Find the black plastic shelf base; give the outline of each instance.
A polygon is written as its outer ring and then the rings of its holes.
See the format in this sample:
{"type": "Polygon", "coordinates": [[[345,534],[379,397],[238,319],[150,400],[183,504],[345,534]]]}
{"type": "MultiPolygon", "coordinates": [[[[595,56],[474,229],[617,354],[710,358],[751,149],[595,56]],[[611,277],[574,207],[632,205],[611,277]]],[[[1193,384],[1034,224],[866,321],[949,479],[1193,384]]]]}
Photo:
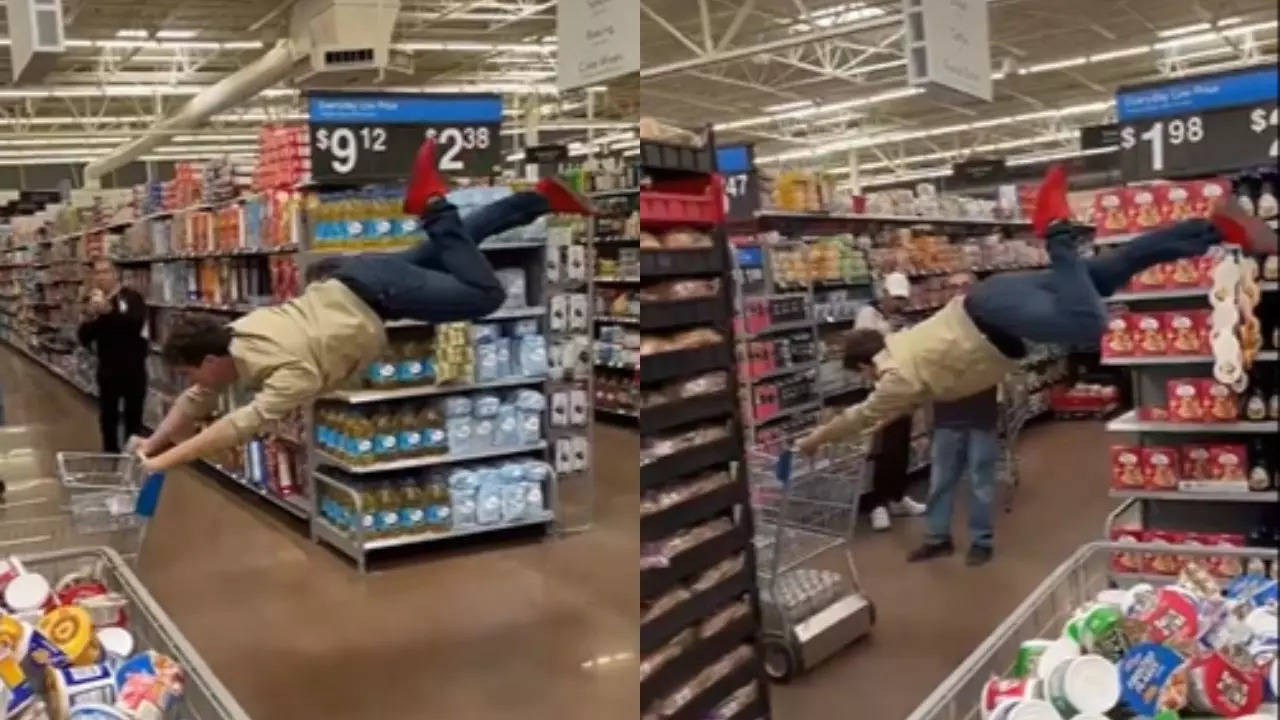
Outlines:
{"type": "Polygon", "coordinates": [[[697,275],[721,275],[725,269],[725,258],[723,249],[718,247],[682,250],[640,250],[640,273],[643,280],[679,276],[683,277],[697,275]]]}
{"type": "Polygon", "coordinates": [[[750,568],[744,566],[743,570],[685,601],[659,616],[642,625],[640,631],[640,647],[642,656],[652,652],[689,626],[710,616],[718,609],[748,592],[753,581],[750,568]]]}
{"type": "Polygon", "coordinates": [[[696,325],[723,326],[727,317],[727,302],[717,295],[713,297],[664,302],[654,302],[646,301],[641,304],[640,324],[641,330],[657,330],[682,328],[696,325]]]}
{"type": "Polygon", "coordinates": [[[695,644],[660,668],[642,682],[640,690],[642,708],[669,695],[707,666],[741,644],[753,642],[757,630],[752,615],[749,611],[745,616],[739,618],[709,637],[699,639],[695,644]]]}
{"type": "Polygon", "coordinates": [[[639,415],[640,431],[645,434],[651,434],[690,423],[727,416],[733,412],[733,398],[727,390],[712,394],[695,396],[672,402],[640,409],[639,415]]]}
{"type": "Polygon", "coordinates": [[[641,541],[654,541],[672,534],[680,529],[708,519],[736,505],[747,501],[745,490],[739,483],[732,482],[727,485],[694,497],[658,512],[641,516],[641,541]]]}
{"type": "Polygon", "coordinates": [[[669,716],[669,720],[702,720],[718,705],[728,699],[732,693],[758,679],[760,674],[755,660],[751,660],[736,668],[712,684],[688,702],[675,713],[669,716]]]}
{"type": "Polygon", "coordinates": [[[734,433],[725,438],[689,448],[661,457],[640,467],[641,487],[645,489],[662,485],[679,478],[700,471],[726,465],[730,462],[737,459],[741,450],[738,435],[734,433]]]}
{"type": "Polygon", "coordinates": [[[744,527],[739,526],[727,532],[706,541],[676,556],[668,567],[642,570],[640,579],[642,599],[651,599],[666,591],[682,580],[687,580],[739,552],[751,543],[744,527]]]}
{"type": "Polygon", "coordinates": [[[716,170],[715,155],[713,147],[693,148],[645,140],[640,143],[639,165],[647,169],[676,172],[709,174],[716,170]]]}
{"type": "Polygon", "coordinates": [[[722,344],[643,356],[640,365],[640,379],[642,383],[660,382],[676,378],[687,378],[709,370],[730,368],[733,360],[731,348],[726,343],[722,344]]]}

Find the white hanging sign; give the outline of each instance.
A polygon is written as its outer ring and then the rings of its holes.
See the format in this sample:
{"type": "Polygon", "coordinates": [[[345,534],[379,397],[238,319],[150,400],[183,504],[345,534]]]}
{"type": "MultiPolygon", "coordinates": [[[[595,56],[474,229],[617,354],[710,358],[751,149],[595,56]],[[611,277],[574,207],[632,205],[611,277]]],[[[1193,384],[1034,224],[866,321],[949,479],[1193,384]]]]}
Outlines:
{"type": "Polygon", "coordinates": [[[909,81],[912,86],[940,87],[988,102],[992,99],[992,74],[989,41],[988,0],[904,0],[904,18],[909,81]]]}
{"type": "Polygon", "coordinates": [[[558,69],[556,86],[562,91],[602,83],[614,78],[640,71],[640,23],[639,0],[560,0],[557,4],[558,69]]]}

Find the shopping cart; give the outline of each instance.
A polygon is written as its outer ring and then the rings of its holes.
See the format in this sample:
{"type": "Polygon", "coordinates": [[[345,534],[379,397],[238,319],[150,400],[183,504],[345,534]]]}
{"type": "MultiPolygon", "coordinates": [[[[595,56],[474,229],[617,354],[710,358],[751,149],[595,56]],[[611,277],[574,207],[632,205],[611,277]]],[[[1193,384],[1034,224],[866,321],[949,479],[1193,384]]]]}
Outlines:
{"type": "Polygon", "coordinates": [[[169,656],[184,668],[184,691],[176,707],[164,716],[184,720],[249,720],[249,716],[234,699],[159,606],[119,553],[108,547],[90,547],[21,555],[17,556],[23,567],[30,572],[37,572],[52,580],[73,575],[90,575],[127,600],[126,612],[128,627],[139,650],[153,650],[169,656]]]}
{"type": "Polygon", "coordinates": [[[1001,388],[997,435],[999,442],[996,472],[997,481],[1002,489],[1002,502],[1005,512],[1011,512],[1015,495],[1020,482],[1016,450],[1022,429],[1032,416],[1031,407],[1021,385],[1011,381],[1006,381],[1001,388]]]}
{"type": "MultiPolygon", "coordinates": [[[[1059,637],[1065,623],[1079,606],[1094,599],[1099,591],[1122,584],[1127,579],[1112,572],[1110,562],[1114,552],[1173,553],[1182,556],[1231,556],[1240,558],[1242,564],[1250,558],[1277,561],[1276,550],[1267,548],[1237,548],[1152,544],[1096,542],[1081,547],[1047,577],[978,648],[909,716],[907,720],[976,720],[980,717],[979,700],[983,686],[990,676],[1006,676],[1012,667],[1021,643],[1030,639],[1059,637]]],[[[1158,582],[1153,576],[1142,575],[1139,579],[1146,582],[1158,582]]]]}
{"type": "Polygon", "coordinates": [[[763,620],[763,639],[766,672],[776,681],[783,681],[814,666],[871,630],[875,620],[875,606],[864,596],[851,552],[859,499],[868,474],[867,446],[833,445],[810,460],[788,450],[753,449],[748,452],[748,472],[755,523],[755,544],[763,620]]]}

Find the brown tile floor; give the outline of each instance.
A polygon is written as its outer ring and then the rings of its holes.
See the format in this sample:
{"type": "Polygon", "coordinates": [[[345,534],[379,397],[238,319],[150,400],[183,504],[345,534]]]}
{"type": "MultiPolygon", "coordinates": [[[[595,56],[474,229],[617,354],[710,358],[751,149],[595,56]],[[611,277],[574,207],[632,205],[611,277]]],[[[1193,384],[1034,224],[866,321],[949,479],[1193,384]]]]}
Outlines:
{"type": "Polygon", "coordinates": [[[890,533],[872,533],[863,521],[855,540],[855,558],[868,594],[877,604],[878,623],[870,635],[786,686],[774,686],[772,695],[774,720],[846,720],[853,718],[892,720],[905,717],[1055,568],[1081,544],[1101,539],[1104,519],[1115,503],[1105,492],[1107,438],[1099,422],[1040,423],[1026,430],[1019,451],[1022,485],[1015,494],[1013,512],[997,517],[995,558],[990,565],[973,570],[962,565],[966,538],[963,502],[956,503],[955,536],[961,552],[951,558],[907,565],[905,555],[918,544],[922,529],[919,519],[896,519],[890,533]]]}
{"type": "MultiPolygon", "coordinates": [[[[411,720],[432,718],[586,720],[632,717],[638,706],[636,667],[638,605],[637,466],[617,459],[638,457],[635,434],[602,426],[595,437],[598,494],[596,528],[564,539],[486,544],[399,559],[361,577],[346,560],[309,541],[300,526],[260,506],[257,500],[193,472],[172,474],[150,533],[141,573],[145,583],[254,720],[411,720]]],[[[8,349],[0,349],[0,382],[8,424],[40,424],[50,430],[50,449],[97,449],[95,408],[76,391],[8,349]]],[[[14,488],[8,501],[20,499],[22,489],[14,488]]]]}

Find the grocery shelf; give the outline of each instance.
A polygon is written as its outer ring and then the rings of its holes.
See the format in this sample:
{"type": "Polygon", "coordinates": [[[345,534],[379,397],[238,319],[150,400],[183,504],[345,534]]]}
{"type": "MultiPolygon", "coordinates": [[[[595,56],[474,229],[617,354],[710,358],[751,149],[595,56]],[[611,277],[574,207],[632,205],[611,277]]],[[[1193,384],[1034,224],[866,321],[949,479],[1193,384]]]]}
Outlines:
{"type": "MultiPolygon", "coordinates": [[[[312,248],[307,251],[310,255],[323,256],[352,256],[364,254],[388,254],[407,251],[415,247],[417,243],[399,244],[394,246],[356,249],[342,248],[312,248]]],[[[539,249],[546,245],[545,239],[519,241],[482,243],[476,247],[483,252],[523,249],[539,249]]]]}
{"type": "Polygon", "coordinates": [[[642,302],[640,312],[640,327],[645,330],[657,330],[698,325],[720,326],[727,312],[722,295],[709,296],[670,301],[642,302]]]}
{"type": "MultiPolygon", "coordinates": [[[[538,317],[544,316],[547,311],[546,306],[530,306],[532,307],[500,309],[489,315],[476,322],[488,322],[538,317]]],[[[408,319],[384,321],[384,328],[427,327],[431,323],[408,319]]]]}
{"type": "Polygon", "coordinates": [[[1221,491],[1188,491],[1122,490],[1113,488],[1109,492],[1109,497],[1123,499],[1138,499],[1168,501],[1193,501],[1251,502],[1274,503],[1280,500],[1280,491],[1257,491],[1243,490],[1221,491]]]}
{"type": "Polygon", "coordinates": [[[629,277],[605,276],[598,275],[593,278],[594,283],[613,284],[639,284],[641,279],[639,276],[629,277]]]}
{"type": "Polygon", "coordinates": [[[545,375],[535,377],[514,377],[485,382],[465,383],[441,385],[425,385],[379,389],[343,390],[334,391],[319,399],[324,400],[356,404],[372,403],[468,392],[489,389],[537,385],[547,381],[545,375]]]}
{"type": "Polygon", "coordinates": [[[541,515],[511,523],[476,526],[454,529],[447,532],[427,532],[408,535],[368,540],[362,545],[355,539],[333,525],[326,519],[318,516],[313,519],[315,531],[318,538],[332,545],[354,559],[360,559],[368,552],[386,549],[441,541],[487,533],[538,526],[544,526],[554,521],[553,513],[545,512],[541,515]]]}
{"type": "Polygon", "coordinates": [[[296,496],[285,498],[265,490],[251,483],[243,476],[213,462],[203,461],[204,466],[220,477],[265,499],[271,503],[302,519],[307,519],[311,517],[311,506],[304,497],[296,496]]]}
{"type": "MultiPolygon", "coordinates": [[[[1184,356],[1143,356],[1102,358],[1099,364],[1112,366],[1161,365],[1194,364],[1212,364],[1215,358],[1211,355],[1186,355],[1184,356]]],[[[1276,350],[1259,351],[1254,362],[1276,362],[1280,355],[1276,350]]]]}
{"type": "Polygon", "coordinates": [[[767,327],[743,335],[744,339],[756,339],[775,334],[800,330],[806,330],[812,328],[815,320],[808,318],[800,320],[774,323],[767,327]]]}
{"type": "Polygon", "coordinates": [[[985,227],[1020,227],[1031,228],[1032,222],[1025,220],[1009,220],[968,218],[941,216],[917,216],[868,214],[833,212],[810,212],[775,210],[760,210],[755,213],[756,218],[798,219],[805,220],[838,220],[858,222],[873,222],[899,224],[928,224],[969,225],[985,227]]]}
{"type": "Polygon", "coordinates": [[[777,412],[763,419],[756,419],[756,424],[761,425],[808,412],[820,410],[822,404],[820,400],[815,400],[791,407],[781,409],[777,412]]]}
{"type": "Polygon", "coordinates": [[[352,474],[369,474],[449,464],[516,455],[545,450],[548,443],[544,440],[531,444],[511,447],[491,448],[477,451],[391,460],[363,465],[352,465],[317,448],[316,455],[324,462],[352,474]]]}
{"type": "Polygon", "coordinates": [[[299,247],[291,244],[273,247],[261,248],[241,248],[210,251],[197,251],[159,254],[130,257],[113,257],[109,260],[116,264],[124,265],[200,259],[266,256],[296,252],[299,247]]]}
{"type": "Polygon", "coordinates": [[[639,369],[637,364],[608,363],[600,362],[593,363],[595,368],[621,372],[635,372],[639,369]]]}
{"type": "Polygon", "coordinates": [[[1278,427],[1277,421],[1195,422],[1144,421],[1137,419],[1137,410],[1131,410],[1106,423],[1106,429],[1111,432],[1194,433],[1251,434],[1271,434],[1276,432],[1278,427]]]}
{"type": "MultiPolygon", "coordinates": [[[[1203,287],[1194,288],[1181,288],[1117,292],[1107,298],[1106,302],[1136,302],[1140,301],[1188,298],[1203,298],[1207,300],[1211,288],[1203,287]]],[[[1280,288],[1280,282],[1274,281],[1259,282],[1259,289],[1264,292],[1273,292],[1280,288]]]]}
{"type": "Polygon", "coordinates": [[[594,408],[596,412],[629,419],[633,420],[638,419],[638,413],[634,410],[609,407],[595,404],[594,408]]]}
{"type": "Polygon", "coordinates": [[[664,485],[693,473],[721,466],[726,467],[737,458],[742,443],[735,433],[726,437],[676,451],[640,465],[640,486],[645,489],[664,485]]]}
{"type": "Polygon", "coordinates": [[[598,324],[619,324],[630,325],[639,324],[639,318],[632,316],[598,315],[593,320],[598,324]]]}
{"type": "Polygon", "coordinates": [[[819,362],[810,362],[791,365],[771,370],[751,378],[754,381],[766,380],[791,374],[815,370],[819,367],[819,362]]]}
{"type": "Polygon", "coordinates": [[[608,190],[594,191],[587,194],[592,198],[602,198],[624,196],[639,194],[640,190],[639,186],[638,187],[624,188],[608,190]]]}
{"type": "Polygon", "coordinates": [[[726,343],[697,347],[647,355],[642,357],[640,363],[641,381],[651,383],[681,377],[687,377],[696,373],[712,370],[730,368],[733,363],[732,351],[726,343]]]}
{"type": "Polygon", "coordinates": [[[651,434],[680,425],[730,415],[733,410],[733,397],[727,389],[719,392],[695,396],[663,404],[643,408],[640,413],[641,432],[651,434]]]}

